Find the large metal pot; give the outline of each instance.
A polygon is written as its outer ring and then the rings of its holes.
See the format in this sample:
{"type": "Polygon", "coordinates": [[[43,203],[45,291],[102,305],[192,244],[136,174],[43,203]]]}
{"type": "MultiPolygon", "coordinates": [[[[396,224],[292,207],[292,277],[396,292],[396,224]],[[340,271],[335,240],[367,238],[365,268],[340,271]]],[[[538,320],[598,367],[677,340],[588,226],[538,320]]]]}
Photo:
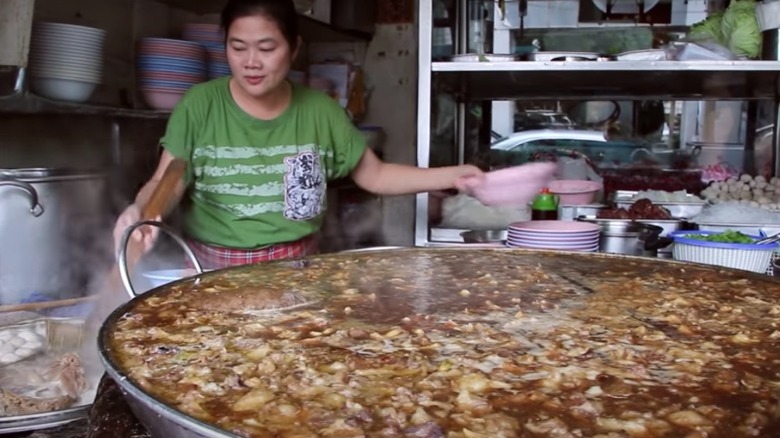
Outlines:
{"type": "MultiPolygon", "coordinates": [[[[748,280],[753,294],[761,290],[760,298],[776,297],[780,290],[777,282],[769,277],[740,271],[671,261],[591,253],[561,254],[552,251],[496,250],[475,250],[461,259],[465,267],[473,268],[478,265],[481,273],[502,269],[503,263],[484,263],[485,258],[489,259],[494,254],[505,254],[511,256],[504,261],[510,265],[519,267],[514,271],[521,275],[525,271],[520,267],[532,265],[560,279],[561,285],[581,292],[573,292],[570,298],[579,297],[598,296],[601,292],[589,288],[588,284],[611,284],[615,279],[610,278],[609,267],[620,271],[630,265],[631,275],[661,275],[680,280],[707,275],[711,284],[748,280]]],[[[205,292],[199,285],[217,278],[223,279],[232,272],[242,274],[244,281],[251,281],[262,272],[271,272],[280,280],[306,267],[305,263],[281,261],[261,266],[233,268],[208,273],[167,285],[135,298],[119,307],[104,322],[98,338],[100,354],[107,372],[116,382],[125,396],[132,410],[155,437],[179,438],[201,437],[208,438],[235,438],[237,434],[216,427],[187,414],[146,391],[119,366],[112,346],[111,337],[119,324],[139,304],[148,300],[155,300],[179,286],[189,287],[195,296],[205,292]],[[288,267],[278,268],[288,262],[288,267]]],[[[354,281],[362,280],[361,269],[371,270],[373,263],[389,259],[410,260],[440,251],[451,259],[455,254],[452,250],[432,249],[403,249],[375,253],[326,255],[317,257],[338,263],[347,257],[362,256],[359,268],[350,273],[354,281]]],[[[445,292],[438,283],[421,280],[431,280],[434,272],[444,272],[457,280],[460,274],[449,269],[440,270],[435,263],[420,271],[418,287],[409,291],[408,299],[419,298],[433,309],[439,304],[435,299],[445,292]]],[[[634,313],[637,309],[620,307],[629,304],[616,302],[613,311],[625,315],[626,320],[651,326],[652,331],[666,330],[665,326],[653,321],[647,321],[634,313]]],[[[693,295],[700,284],[679,293],[693,295]]],[[[561,315],[543,312],[555,320],[561,315]]],[[[685,289],[686,282],[676,282],[680,289],[685,289]]],[[[727,340],[712,341],[719,344],[728,342],[727,340]]],[[[307,275],[305,281],[313,281],[307,275]]],[[[236,284],[236,290],[244,286],[236,284]]],[[[574,306],[579,312],[580,306],[574,306]]]]}
{"type": "Polygon", "coordinates": [[[102,173],[63,169],[0,169],[0,240],[2,247],[0,261],[0,305],[17,303],[34,293],[38,297],[56,299],[82,296],[91,270],[100,268],[100,263],[110,259],[111,248],[105,247],[101,251],[98,245],[111,245],[110,229],[107,225],[109,217],[106,177],[102,173]]]}

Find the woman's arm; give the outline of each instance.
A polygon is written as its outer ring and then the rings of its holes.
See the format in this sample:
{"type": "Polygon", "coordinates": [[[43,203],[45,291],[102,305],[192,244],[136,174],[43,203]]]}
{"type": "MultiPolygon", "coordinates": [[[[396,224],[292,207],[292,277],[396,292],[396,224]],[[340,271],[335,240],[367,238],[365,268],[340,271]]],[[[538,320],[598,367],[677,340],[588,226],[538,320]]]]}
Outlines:
{"type": "Polygon", "coordinates": [[[433,168],[422,168],[406,165],[382,162],[371,149],[366,149],[356,167],[351,174],[352,178],[358,186],[369,192],[385,195],[400,195],[455,188],[459,188],[458,178],[468,176],[479,176],[484,173],[475,166],[467,165],[433,168]]]}

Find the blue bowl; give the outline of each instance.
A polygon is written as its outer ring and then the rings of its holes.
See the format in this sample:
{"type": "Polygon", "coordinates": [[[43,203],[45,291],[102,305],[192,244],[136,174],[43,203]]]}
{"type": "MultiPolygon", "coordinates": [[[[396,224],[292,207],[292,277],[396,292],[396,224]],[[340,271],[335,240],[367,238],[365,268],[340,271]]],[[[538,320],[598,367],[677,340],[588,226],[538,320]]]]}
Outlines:
{"type": "Polygon", "coordinates": [[[137,67],[140,72],[160,72],[181,73],[193,75],[201,75],[205,72],[205,68],[199,68],[176,66],[153,66],[142,64],[138,64],[137,67]]]}
{"type": "Polygon", "coordinates": [[[176,65],[201,66],[205,65],[206,63],[205,59],[186,58],[166,57],[160,56],[143,55],[136,58],[137,63],[156,64],[160,64],[167,65],[171,64],[176,65]]]}
{"type": "Polygon", "coordinates": [[[171,81],[144,80],[143,80],[139,81],[140,87],[160,88],[166,88],[186,90],[192,87],[197,84],[183,82],[171,81]]]}

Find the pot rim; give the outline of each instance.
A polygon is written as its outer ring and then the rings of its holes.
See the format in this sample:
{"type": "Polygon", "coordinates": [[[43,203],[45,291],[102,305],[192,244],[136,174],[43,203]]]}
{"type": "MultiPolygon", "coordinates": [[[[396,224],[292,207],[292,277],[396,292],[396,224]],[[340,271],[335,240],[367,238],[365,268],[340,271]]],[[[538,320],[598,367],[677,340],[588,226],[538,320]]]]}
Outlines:
{"type": "Polygon", "coordinates": [[[16,180],[30,183],[43,182],[70,181],[70,180],[91,179],[103,178],[107,176],[107,171],[96,169],[82,169],[66,167],[62,168],[32,167],[28,168],[0,168],[0,181],[5,180],[16,180]]]}

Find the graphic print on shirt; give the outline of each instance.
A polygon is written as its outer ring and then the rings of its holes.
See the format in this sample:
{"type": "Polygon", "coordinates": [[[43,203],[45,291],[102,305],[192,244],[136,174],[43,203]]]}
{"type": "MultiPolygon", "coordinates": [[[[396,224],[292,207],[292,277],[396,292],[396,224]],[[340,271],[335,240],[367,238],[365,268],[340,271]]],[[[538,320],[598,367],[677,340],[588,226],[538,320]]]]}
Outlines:
{"type": "Polygon", "coordinates": [[[229,212],[239,218],[249,218],[267,214],[278,214],[280,219],[290,207],[286,200],[287,194],[285,178],[290,169],[287,159],[296,157],[303,154],[313,154],[323,184],[320,211],[324,207],[325,177],[327,169],[320,164],[320,159],[328,160],[332,159],[332,151],[313,143],[262,147],[240,146],[216,146],[212,145],[199,147],[193,153],[193,170],[195,190],[194,197],[200,201],[229,212]]]}
{"type": "Polygon", "coordinates": [[[284,161],[288,169],[284,177],[285,185],[285,204],[284,217],[291,220],[303,221],[315,218],[322,212],[323,202],[326,187],[318,155],[312,152],[304,152],[297,155],[285,158],[284,161]]]}

